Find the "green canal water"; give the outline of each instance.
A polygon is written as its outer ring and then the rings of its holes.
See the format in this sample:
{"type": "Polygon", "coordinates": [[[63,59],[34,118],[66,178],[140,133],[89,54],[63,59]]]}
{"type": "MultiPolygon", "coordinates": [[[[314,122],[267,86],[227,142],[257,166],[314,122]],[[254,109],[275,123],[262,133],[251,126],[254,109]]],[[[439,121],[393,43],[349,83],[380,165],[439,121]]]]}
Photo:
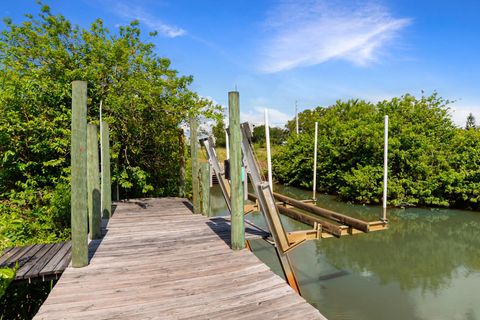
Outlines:
{"type": "MultiPolygon", "coordinates": [[[[303,297],[318,309],[330,320],[343,319],[369,320],[382,319],[480,319],[480,212],[439,209],[409,208],[405,209],[389,209],[388,218],[390,222],[388,230],[350,236],[317,240],[304,243],[290,254],[303,297]]],[[[334,196],[318,195],[317,205],[342,213],[368,220],[377,220],[381,213],[381,207],[363,206],[340,202],[334,196]]],[[[254,253],[279,274],[279,264],[272,247],[262,240],[256,240],[252,245],[254,253]]],[[[300,199],[311,198],[311,192],[277,185],[275,191],[300,199]]],[[[221,193],[217,188],[213,193],[213,206],[215,215],[228,215],[221,193]]],[[[287,217],[281,217],[286,230],[303,230],[306,226],[287,217]]],[[[259,225],[266,225],[260,213],[248,214],[247,219],[259,225]]]]}

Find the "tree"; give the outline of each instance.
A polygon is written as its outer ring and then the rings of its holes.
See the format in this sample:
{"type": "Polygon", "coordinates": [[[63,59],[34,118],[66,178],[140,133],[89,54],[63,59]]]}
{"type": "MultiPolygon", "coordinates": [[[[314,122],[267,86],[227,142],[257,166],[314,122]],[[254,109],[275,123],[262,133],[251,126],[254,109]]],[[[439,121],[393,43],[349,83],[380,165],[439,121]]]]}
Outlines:
{"type": "Polygon", "coordinates": [[[224,121],[223,117],[219,117],[217,120],[215,125],[212,129],[212,133],[216,140],[216,146],[221,147],[226,147],[226,143],[225,128],[224,121]]]}
{"type": "MultiPolygon", "coordinates": [[[[280,145],[286,140],[287,134],[286,130],[276,127],[270,127],[270,141],[272,145],[280,145]]],[[[266,140],[265,130],[265,126],[264,125],[254,126],[252,142],[260,144],[262,146],[265,144],[266,140]]]]}
{"type": "Polygon", "coordinates": [[[99,18],[93,22],[88,30],[74,26],[61,15],[54,15],[48,6],[42,4],[38,17],[28,14],[25,22],[16,25],[11,19],[4,19],[5,27],[0,36],[0,80],[2,84],[0,95],[0,199],[0,236],[0,242],[23,243],[36,238],[41,241],[67,237],[69,222],[69,182],[71,81],[83,80],[88,82],[88,117],[90,122],[98,124],[99,104],[103,103],[103,119],[111,125],[113,180],[119,183],[124,197],[176,195],[177,190],[180,156],[178,129],[190,116],[200,114],[205,117],[212,117],[219,109],[209,101],[202,99],[187,87],[193,82],[192,76],[181,76],[171,66],[170,60],[156,55],[153,43],[143,42],[138,20],[119,28],[118,33],[110,33],[99,18]]]}
{"type": "Polygon", "coordinates": [[[471,129],[475,129],[476,127],[476,123],[475,118],[472,113],[469,113],[468,117],[467,117],[465,129],[467,130],[471,129]]]}
{"type": "Polygon", "coordinates": [[[318,187],[323,191],[336,194],[347,200],[363,203],[380,203],[382,195],[383,147],[383,118],[387,113],[390,119],[389,184],[389,204],[396,205],[449,206],[475,209],[479,207],[480,197],[477,191],[480,185],[479,150],[478,130],[464,130],[455,127],[448,112],[449,101],[443,99],[435,93],[430,96],[424,96],[417,98],[407,94],[401,97],[379,102],[375,104],[358,100],[340,101],[327,108],[318,108],[300,113],[300,120],[304,119],[301,135],[290,135],[285,146],[279,149],[273,159],[273,167],[274,175],[280,182],[305,187],[311,188],[313,159],[314,122],[319,121],[318,164],[318,187]]]}

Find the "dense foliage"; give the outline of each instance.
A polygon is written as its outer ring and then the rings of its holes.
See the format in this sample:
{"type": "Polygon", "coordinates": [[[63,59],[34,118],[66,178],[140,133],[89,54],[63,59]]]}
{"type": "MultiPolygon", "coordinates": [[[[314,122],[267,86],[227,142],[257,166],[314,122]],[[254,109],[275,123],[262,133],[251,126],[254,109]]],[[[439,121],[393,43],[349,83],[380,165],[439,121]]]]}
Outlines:
{"type": "Polygon", "coordinates": [[[16,268],[0,268],[0,298],[4,295],[9,285],[13,280],[15,277],[16,272],[16,268]]]}
{"type": "MultiPolygon", "coordinates": [[[[428,97],[417,98],[408,95],[375,104],[357,100],[352,100],[344,102],[338,101],[335,105],[325,108],[320,107],[300,113],[299,118],[301,132],[298,136],[294,134],[290,136],[286,145],[279,150],[273,160],[274,175],[280,182],[297,186],[310,187],[312,183],[314,124],[317,120],[319,124],[318,167],[318,176],[317,185],[321,191],[338,194],[345,199],[362,203],[380,203],[382,195],[383,159],[383,115],[389,115],[390,122],[389,133],[389,183],[388,195],[390,205],[447,206],[478,209],[480,197],[480,131],[474,127],[468,130],[455,127],[448,112],[448,102],[434,94],[428,97]]],[[[287,125],[292,127],[293,120],[287,125]]]]}
{"type": "Polygon", "coordinates": [[[0,320],[19,320],[32,319],[48,296],[56,282],[56,280],[52,280],[50,281],[41,281],[29,283],[27,282],[16,282],[11,284],[6,291],[3,297],[0,297],[0,320]]]}
{"type": "Polygon", "coordinates": [[[171,68],[169,59],[158,57],[154,51],[154,44],[144,41],[137,21],[119,28],[118,32],[110,33],[99,19],[92,23],[89,30],[74,26],[62,16],[52,14],[49,7],[41,5],[39,16],[26,15],[26,21],[16,24],[10,19],[4,19],[5,25],[0,36],[0,79],[2,86],[0,93],[0,221],[0,247],[31,242],[47,242],[68,237],[70,192],[69,177],[71,82],[76,79],[88,82],[88,117],[90,122],[98,124],[100,104],[104,120],[110,124],[111,135],[112,178],[120,187],[121,197],[176,195],[178,191],[180,156],[180,127],[189,116],[200,114],[205,117],[212,117],[217,108],[188,89],[193,78],[179,75],[171,68]]]}
{"type": "MultiPolygon", "coordinates": [[[[271,145],[281,145],[286,139],[288,135],[287,131],[284,129],[276,127],[270,127],[269,133],[270,137],[270,141],[271,145]]],[[[265,125],[259,125],[254,127],[252,141],[262,147],[265,145],[266,137],[265,129],[265,125]]]]}

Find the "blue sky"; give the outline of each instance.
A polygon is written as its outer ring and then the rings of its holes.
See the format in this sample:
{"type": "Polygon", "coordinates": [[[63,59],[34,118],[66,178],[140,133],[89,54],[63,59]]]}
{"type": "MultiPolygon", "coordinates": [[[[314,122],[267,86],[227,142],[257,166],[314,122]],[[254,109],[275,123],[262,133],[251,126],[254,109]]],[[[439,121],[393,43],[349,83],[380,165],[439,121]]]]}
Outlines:
{"type": "MultiPolygon", "coordinates": [[[[442,97],[457,101],[451,106],[454,122],[464,125],[466,117],[470,111],[480,120],[480,1],[427,1],[399,0],[395,1],[305,0],[210,1],[158,0],[79,0],[75,1],[45,0],[54,13],[61,13],[74,23],[86,27],[99,16],[112,31],[134,19],[139,20],[147,38],[156,44],[158,54],[172,59],[172,66],[181,73],[194,76],[193,89],[223,105],[227,103],[227,92],[238,88],[241,96],[241,106],[243,121],[262,122],[264,107],[269,109],[272,124],[281,125],[294,116],[294,105],[297,100],[299,110],[332,104],[339,99],[357,98],[376,101],[408,93],[421,96],[422,90],[429,94],[436,90],[442,97]],[[148,31],[157,30],[160,36],[148,38],[148,31]]],[[[34,13],[39,10],[34,0],[2,1],[2,14],[21,22],[24,13],[34,13]]]]}

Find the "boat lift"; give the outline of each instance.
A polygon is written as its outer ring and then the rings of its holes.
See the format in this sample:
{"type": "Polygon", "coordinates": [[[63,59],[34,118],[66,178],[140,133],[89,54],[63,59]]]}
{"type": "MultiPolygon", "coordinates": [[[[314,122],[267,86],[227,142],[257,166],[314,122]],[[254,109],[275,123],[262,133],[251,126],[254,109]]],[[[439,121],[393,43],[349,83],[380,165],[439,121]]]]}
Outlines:
{"type": "MultiPolygon", "coordinates": [[[[253,212],[255,206],[263,213],[270,234],[286,280],[293,289],[300,293],[299,287],[288,254],[292,250],[307,240],[311,240],[335,236],[336,237],[387,229],[388,221],[379,221],[367,222],[312,205],[311,200],[301,201],[273,192],[267,182],[263,180],[254,153],[252,145],[252,129],[249,123],[241,123],[243,163],[245,168],[245,180],[249,176],[254,192],[253,194],[248,194],[248,199],[254,201],[256,205],[245,205],[245,213],[253,212]],[[284,229],[280,219],[280,213],[310,225],[314,229],[288,232],[284,229]],[[324,218],[324,219],[305,214],[291,208],[296,208],[313,213],[324,218]],[[331,220],[339,224],[326,221],[325,219],[331,220]]],[[[215,150],[215,142],[213,136],[199,140],[205,146],[209,163],[217,178],[228,208],[231,212],[230,193],[230,186],[225,174],[225,170],[220,165],[215,150]]]]}

